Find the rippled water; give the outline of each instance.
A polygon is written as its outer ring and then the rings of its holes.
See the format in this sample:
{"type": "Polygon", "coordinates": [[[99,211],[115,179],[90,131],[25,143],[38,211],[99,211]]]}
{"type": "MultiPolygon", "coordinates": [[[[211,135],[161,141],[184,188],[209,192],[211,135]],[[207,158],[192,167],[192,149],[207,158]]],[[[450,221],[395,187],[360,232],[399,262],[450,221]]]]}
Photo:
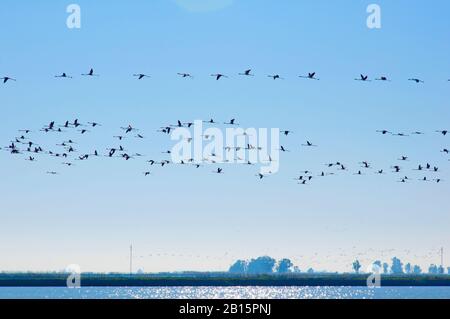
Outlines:
{"type": "Polygon", "coordinates": [[[274,299],[390,299],[417,298],[450,299],[450,287],[385,287],[373,289],[362,287],[83,287],[79,289],[72,289],[60,287],[0,287],[0,299],[16,298],[37,299],[206,299],[259,299],[263,298],[274,299]]]}

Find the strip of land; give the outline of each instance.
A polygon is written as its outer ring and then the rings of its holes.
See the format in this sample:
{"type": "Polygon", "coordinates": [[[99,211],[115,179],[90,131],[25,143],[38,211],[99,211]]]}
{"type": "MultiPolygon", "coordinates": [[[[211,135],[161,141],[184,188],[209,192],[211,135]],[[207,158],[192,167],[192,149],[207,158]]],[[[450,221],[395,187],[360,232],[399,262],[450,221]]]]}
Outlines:
{"type": "MultiPolygon", "coordinates": [[[[275,275],[238,275],[226,273],[189,273],[127,274],[115,273],[111,274],[91,273],[81,273],[81,286],[101,287],[114,286],[142,287],[204,286],[367,286],[368,274],[297,274],[275,275]]],[[[0,287],[66,287],[69,274],[61,273],[0,273],[0,287]]],[[[450,286],[450,275],[408,275],[381,275],[381,286],[450,286]]]]}

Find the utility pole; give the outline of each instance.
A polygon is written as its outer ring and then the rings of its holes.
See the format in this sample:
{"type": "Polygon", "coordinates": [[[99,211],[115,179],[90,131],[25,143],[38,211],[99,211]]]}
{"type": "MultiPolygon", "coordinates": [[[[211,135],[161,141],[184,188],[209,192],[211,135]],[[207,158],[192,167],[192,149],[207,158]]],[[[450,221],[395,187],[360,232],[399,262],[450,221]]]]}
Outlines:
{"type": "Polygon", "coordinates": [[[132,274],[132,266],[133,252],[133,248],[131,244],[130,247],[130,277],[132,274]]]}

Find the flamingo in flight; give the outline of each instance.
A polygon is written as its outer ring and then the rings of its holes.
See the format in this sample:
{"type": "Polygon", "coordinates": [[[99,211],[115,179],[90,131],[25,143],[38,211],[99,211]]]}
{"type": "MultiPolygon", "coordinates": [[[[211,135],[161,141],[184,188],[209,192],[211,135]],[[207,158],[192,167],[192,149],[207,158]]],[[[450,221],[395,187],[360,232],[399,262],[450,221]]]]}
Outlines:
{"type": "Polygon", "coordinates": [[[138,131],[138,129],[134,128],[130,125],[127,126],[129,127],[121,127],[121,129],[125,131],[126,134],[131,132],[134,131],[138,131]]]}
{"type": "Polygon", "coordinates": [[[224,122],[224,124],[229,125],[237,125],[239,124],[235,123],[235,119],[234,118],[232,119],[228,122],[224,122]]]}
{"type": "Polygon", "coordinates": [[[5,76],[7,77],[4,77],[0,78],[2,81],[3,79],[3,83],[5,83],[11,80],[12,81],[16,81],[16,79],[12,78],[5,76]]]}
{"type": "Polygon", "coordinates": [[[83,76],[92,76],[90,77],[95,76],[99,76],[98,74],[94,74],[94,71],[92,67],[89,72],[85,74],[80,74],[83,76]]]}
{"type": "Polygon", "coordinates": [[[424,83],[424,81],[420,79],[416,78],[412,78],[408,79],[408,81],[412,81],[419,84],[420,83],[424,83]]]}
{"type": "Polygon", "coordinates": [[[138,80],[140,80],[146,77],[151,77],[151,76],[144,74],[133,74],[133,76],[138,78],[138,80]]]}
{"type": "Polygon", "coordinates": [[[308,73],[308,75],[304,76],[305,75],[298,76],[301,78],[313,80],[320,80],[320,79],[315,77],[316,73],[317,72],[311,72],[313,73],[308,73]]]}
{"type": "Polygon", "coordinates": [[[220,80],[223,76],[223,78],[227,78],[229,77],[223,74],[217,73],[219,74],[212,74],[210,75],[216,78],[216,80],[220,80]]]}
{"type": "Polygon", "coordinates": [[[316,147],[318,146],[313,144],[309,141],[307,141],[306,144],[302,144],[302,146],[309,147],[316,147]]]}
{"type": "Polygon", "coordinates": [[[280,77],[280,75],[276,74],[274,75],[269,75],[267,76],[273,79],[273,80],[282,79],[284,78],[280,77]]]}
{"type": "Polygon", "coordinates": [[[60,75],[55,75],[55,78],[71,78],[73,77],[66,74],[67,73],[63,73],[60,75]]]}
{"type": "Polygon", "coordinates": [[[248,76],[253,76],[255,75],[250,72],[253,70],[249,69],[247,70],[245,70],[244,73],[239,73],[239,75],[248,76]]]}
{"type": "Polygon", "coordinates": [[[215,122],[211,117],[211,119],[207,121],[203,121],[203,123],[214,124],[218,124],[218,122],[215,122]]]}
{"type": "Polygon", "coordinates": [[[366,75],[360,74],[360,78],[356,78],[355,81],[357,81],[370,82],[368,75],[366,75]]]}
{"type": "Polygon", "coordinates": [[[176,73],[179,75],[183,78],[191,78],[192,80],[193,76],[191,74],[187,73],[176,73]]]}

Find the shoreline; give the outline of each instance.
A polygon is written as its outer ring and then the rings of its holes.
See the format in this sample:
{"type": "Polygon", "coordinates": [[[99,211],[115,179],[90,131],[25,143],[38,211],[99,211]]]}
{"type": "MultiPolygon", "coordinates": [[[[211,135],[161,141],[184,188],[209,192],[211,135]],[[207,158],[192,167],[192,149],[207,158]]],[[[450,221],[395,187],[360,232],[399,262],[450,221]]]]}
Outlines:
{"type": "MultiPolygon", "coordinates": [[[[366,287],[368,274],[304,274],[243,276],[226,274],[108,274],[81,273],[81,287],[180,287],[187,286],[194,287],[203,286],[207,287],[260,286],[272,286],[276,287],[291,286],[305,287],[310,286],[331,286],[366,287]]],[[[68,274],[62,273],[0,273],[0,287],[66,287],[68,274]]],[[[450,286],[450,275],[381,275],[381,286],[390,287],[400,286],[417,287],[446,287],[450,286]]]]}

